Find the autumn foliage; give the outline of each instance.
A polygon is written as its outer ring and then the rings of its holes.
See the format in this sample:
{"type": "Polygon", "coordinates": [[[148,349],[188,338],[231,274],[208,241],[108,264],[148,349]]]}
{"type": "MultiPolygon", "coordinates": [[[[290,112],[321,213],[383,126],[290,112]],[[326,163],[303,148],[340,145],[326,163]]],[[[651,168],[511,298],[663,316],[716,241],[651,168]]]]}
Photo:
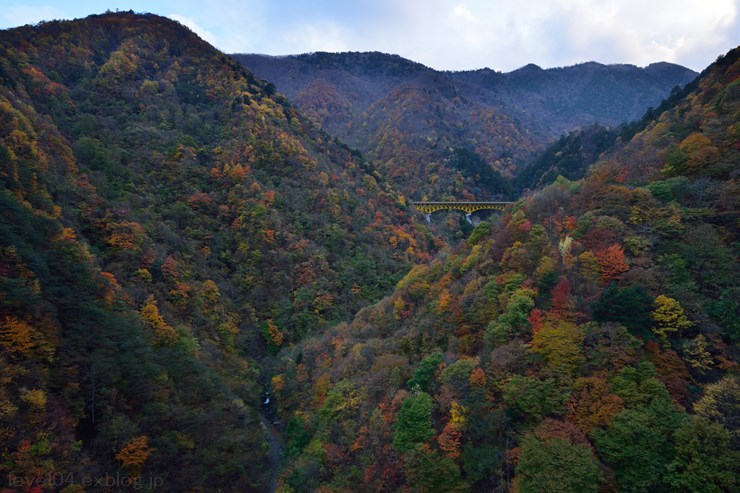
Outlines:
{"type": "MultiPolygon", "coordinates": [[[[518,124],[492,107],[467,107],[463,93],[444,96],[449,106],[437,106],[438,79],[427,79],[428,91],[401,86],[366,116],[379,139],[371,161],[322,130],[271,86],[176,22],[158,16],[113,12],[80,20],[45,22],[0,32],[0,474],[12,490],[53,491],[37,479],[63,473],[83,478],[98,473],[165,478],[164,491],[310,491],[714,491],[736,491],[738,304],[737,81],[740,69],[736,50],[716,62],[695,82],[635,124],[590,133],[604,142],[578,154],[591,141],[574,135],[555,143],[535,180],[571,159],[587,175],[551,176],[542,186],[474,227],[456,215],[428,224],[415,215],[406,191],[444,191],[461,200],[498,193],[473,186],[505,187],[532,146],[518,124]],[[452,146],[432,132],[405,137],[420,124],[402,111],[404,102],[430,110],[430,130],[460,126],[437,115],[474,115],[475,146],[452,146]],[[528,144],[514,156],[514,141],[528,144]],[[508,142],[509,156],[493,141],[508,142]]],[[[351,109],[316,88],[316,116],[351,109]]]]}
{"type": "Polygon", "coordinates": [[[157,306],[157,302],[153,295],[150,295],[140,310],[141,318],[143,322],[152,332],[152,341],[155,346],[168,346],[176,343],[178,339],[178,335],[174,329],[166,323],[160,314],[157,306]]]}
{"type": "Polygon", "coordinates": [[[132,440],[115,455],[116,460],[120,461],[123,468],[133,476],[140,476],[143,468],[147,460],[154,451],[149,445],[149,438],[145,435],[141,435],[132,440]]]}
{"type": "Polygon", "coordinates": [[[629,269],[623,248],[617,244],[612,244],[604,250],[596,253],[596,258],[601,270],[601,277],[602,281],[607,282],[615,278],[625,272],[629,269]]]}

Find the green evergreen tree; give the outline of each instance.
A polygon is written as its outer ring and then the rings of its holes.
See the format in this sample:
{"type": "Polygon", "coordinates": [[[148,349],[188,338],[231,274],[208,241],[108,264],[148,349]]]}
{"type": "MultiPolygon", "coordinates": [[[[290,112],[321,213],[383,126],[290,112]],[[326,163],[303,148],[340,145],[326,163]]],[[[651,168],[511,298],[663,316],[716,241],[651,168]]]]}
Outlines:
{"type": "Polygon", "coordinates": [[[668,466],[666,481],[677,492],[686,492],[721,493],[727,491],[737,491],[737,477],[740,472],[740,452],[732,449],[730,433],[720,425],[698,416],[692,416],[685,419],[674,435],[676,451],[676,456],[668,466]]]}
{"type": "Polygon", "coordinates": [[[434,430],[432,426],[431,413],[434,406],[431,396],[425,392],[418,392],[409,396],[402,402],[393,430],[393,448],[401,452],[406,452],[413,449],[418,445],[422,444],[430,440],[434,435],[434,430]]]}
{"type": "Polygon", "coordinates": [[[667,471],[666,467],[674,457],[672,432],[681,422],[682,416],[667,399],[654,399],[649,406],[624,410],[613,418],[609,427],[605,429],[598,429],[592,432],[592,438],[600,457],[613,469],[622,492],[646,493],[666,490],[665,476],[667,471]]]}
{"type": "Polygon", "coordinates": [[[594,313],[594,319],[599,322],[611,321],[620,323],[637,335],[647,335],[652,322],[650,316],[652,308],[652,299],[641,285],[620,289],[613,282],[604,290],[599,298],[593,305],[594,313]]]}
{"type": "Polygon", "coordinates": [[[520,443],[521,451],[516,470],[518,487],[521,493],[594,493],[598,491],[600,480],[599,468],[598,463],[593,453],[587,446],[579,444],[572,444],[562,438],[540,439],[530,433],[524,437],[520,443]]]}

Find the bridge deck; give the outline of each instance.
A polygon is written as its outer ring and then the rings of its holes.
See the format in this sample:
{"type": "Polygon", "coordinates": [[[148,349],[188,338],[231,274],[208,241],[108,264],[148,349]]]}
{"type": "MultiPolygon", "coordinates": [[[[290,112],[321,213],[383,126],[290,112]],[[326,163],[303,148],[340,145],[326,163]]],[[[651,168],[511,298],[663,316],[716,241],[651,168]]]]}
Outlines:
{"type": "Polygon", "coordinates": [[[516,202],[466,202],[462,201],[454,202],[430,201],[426,201],[414,202],[409,202],[418,210],[426,214],[430,214],[440,210],[460,210],[468,214],[480,210],[498,210],[502,211],[516,202]]]}

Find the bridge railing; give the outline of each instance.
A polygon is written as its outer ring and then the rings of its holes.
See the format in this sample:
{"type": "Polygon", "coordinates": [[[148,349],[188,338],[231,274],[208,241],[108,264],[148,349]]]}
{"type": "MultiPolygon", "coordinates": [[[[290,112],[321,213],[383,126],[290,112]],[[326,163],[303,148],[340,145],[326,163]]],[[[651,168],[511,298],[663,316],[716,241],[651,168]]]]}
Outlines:
{"type": "Polygon", "coordinates": [[[410,201],[411,205],[424,214],[428,223],[431,222],[431,214],[440,210],[459,210],[464,212],[466,220],[470,223],[475,224],[471,218],[472,213],[479,210],[494,210],[503,211],[516,202],[509,202],[499,201],[495,202],[487,201],[450,201],[446,202],[438,201],[420,201],[418,202],[410,201]]]}
{"type": "Polygon", "coordinates": [[[418,201],[420,202],[409,201],[418,211],[428,214],[442,210],[459,210],[468,214],[480,210],[497,210],[502,211],[516,202],[505,202],[501,201],[497,202],[485,201],[470,202],[462,201],[451,202],[435,201],[418,201]]]}

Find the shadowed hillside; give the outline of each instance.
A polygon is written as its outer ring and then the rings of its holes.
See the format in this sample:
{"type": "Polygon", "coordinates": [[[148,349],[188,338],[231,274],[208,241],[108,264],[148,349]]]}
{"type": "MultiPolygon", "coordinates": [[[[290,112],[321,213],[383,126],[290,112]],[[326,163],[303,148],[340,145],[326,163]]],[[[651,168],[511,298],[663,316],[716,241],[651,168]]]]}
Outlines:
{"type": "Polygon", "coordinates": [[[639,106],[618,90],[619,103],[600,98],[620,72],[630,73],[635,87],[639,78],[687,73],[665,63],[642,69],[588,65],[551,71],[524,66],[511,84],[540,116],[514,109],[490,79],[510,74],[439,73],[395,56],[364,54],[288,57],[291,77],[319,62],[328,75],[297,97],[308,117],[269,84],[174,21],[150,14],[108,13],[79,20],[47,22],[0,32],[0,490],[29,492],[144,491],[548,491],[736,491],[738,439],[738,183],[740,99],[738,49],[717,60],[700,78],[631,124],[612,130],[593,125],[570,133],[548,148],[517,187],[538,188],[557,175],[575,172],[518,200],[503,216],[479,223],[459,245],[448,248],[414,217],[405,197],[428,194],[437,199],[508,196],[513,193],[508,178],[556,133],[552,125],[612,106],[622,111],[639,106]],[[327,132],[337,114],[353,148],[366,141],[371,162],[327,132]],[[582,75],[578,85],[557,86],[571,69],[582,75]],[[552,102],[558,90],[579,103],[577,108],[552,102]]]}
{"type": "Polygon", "coordinates": [[[121,474],[161,478],[167,491],[234,489],[264,491],[279,457],[271,457],[265,427],[260,421],[262,362],[281,348],[345,319],[387,292],[413,262],[430,259],[431,235],[412,223],[404,202],[362,158],[318,129],[267,84],[175,22],[155,15],[112,13],[69,22],[50,22],[0,32],[0,362],[1,474],[31,488],[40,477],[59,472],[79,478],[121,474]]]}
{"type": "Polygon", "coordinates": [[[740,337],[738,164],[740,160],[740,49],[735,49],[707,69],[692,88],[634,129],[630,138],[607,145],[584,180],[561,179],[517,202],[499,222],[479,224],[464,244],[412,269],[397,285],[394,293],[353,319],[282,353],[280,370],[271,380],[284,421],[288,463],[281,476],[287,490],[584,492],[736,491],[739,452],[737,343],[740,337]]]}
{"type": "Polygon", "coordinates": [[[235,59],[274,85],[328,132],[361,151],[378,163],[379,170],[398,189],[418,201],[425,194],[435,198],[478,199],[507,197],[507,190],[486,184],[479,176],[454,167],[455,156],[460,150],[477,154],[486,166],[485,174],[511,178],[547,144],[571,130],[596,123],[612,126],[641,117],[649,106],[655,106],[678,85],[684,85],[696,76],[694,72],[676,65],[661,63],[642,68],[628,65],[605,65],[589,63],[563,68],[544,70],[531,64],[506,74],[487,69],[465,72],[438,72],[400,57],[374,53],[324,53],[279,57],[256,55],[233,55],[235,59]]]}

